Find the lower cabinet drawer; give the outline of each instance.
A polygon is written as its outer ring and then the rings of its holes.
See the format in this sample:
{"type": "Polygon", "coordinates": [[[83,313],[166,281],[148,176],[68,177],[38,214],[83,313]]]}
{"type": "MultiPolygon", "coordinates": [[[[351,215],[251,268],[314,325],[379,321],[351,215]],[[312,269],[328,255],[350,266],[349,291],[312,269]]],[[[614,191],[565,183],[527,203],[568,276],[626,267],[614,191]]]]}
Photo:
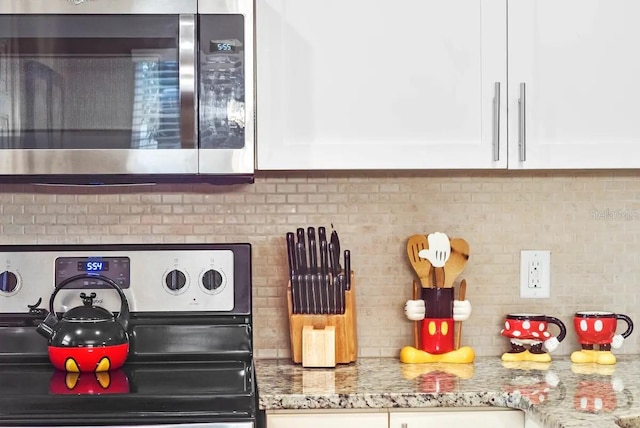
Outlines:
{"type": "Polygon", "coordinates": [[[275,413],[267,412],[266,417],[267,428],[354,428],[358,427],[375,428],[388,428],[388,414],[386,411],[380,412],[360,412],[338,411],[334,412],[326,411],[300,411],[297,413],[275,413]]]}
{"type": "Polygon", "coordinates": [[[448,409],[446,410],[438,409],[418,412],[414,411],[391,411],[389,418],[389,428],[426,428],[435,427],[458,428],[524,428],[525,424],[524,412],[517,410],[502,410],[498,409],[484,410],[448,409]]]}

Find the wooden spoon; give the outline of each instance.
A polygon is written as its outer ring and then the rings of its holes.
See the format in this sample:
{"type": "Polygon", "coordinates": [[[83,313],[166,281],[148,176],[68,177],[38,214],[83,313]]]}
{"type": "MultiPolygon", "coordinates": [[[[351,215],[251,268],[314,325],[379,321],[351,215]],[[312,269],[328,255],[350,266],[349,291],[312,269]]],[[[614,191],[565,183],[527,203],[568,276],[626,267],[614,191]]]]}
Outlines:
{"type": "Polygon", "coordinates": [[[444,288],[451,288],[454,282],[462,272],[469,258],[469,245],[463,238],[455,238],[450,240],[451,252],[447,261],[444,267],[444,288]]]}
{"type": "Polygon", "coordinates": [[[432,288],[429,272],[431,268],[431,263],[427,260],[419,257],[418,253],[422,250],[428,248],[428,241],[425,235],[416,234],[409,237],[407,244],[407,252],[409,260],[421,283],[422,287],[427,288],[432,288]]]}
{"type": "MultiPolygon", "coordinates": [[[[414,321],[413,325],[414,347],[414,348],[418,349],[422,349],[420,348],[419,335],[419,325],[420,321],[414,321]]],[[[414,279],[413,284],[413,300],[418,300],[420,297],[418,282],[414,279]]]]}
{"type": "MultiPolygon", "coordinates": [[[[462,324],[461,320],[456,322],[457,326],[455,345],[455,349],[459,349],[461,338],[462,324]]],[[[463,279],[462,280],[459,287],[459,295],[458,300],[462,301],[465,300],[466,290],[466,281],[467,280],[463,279]]]]}

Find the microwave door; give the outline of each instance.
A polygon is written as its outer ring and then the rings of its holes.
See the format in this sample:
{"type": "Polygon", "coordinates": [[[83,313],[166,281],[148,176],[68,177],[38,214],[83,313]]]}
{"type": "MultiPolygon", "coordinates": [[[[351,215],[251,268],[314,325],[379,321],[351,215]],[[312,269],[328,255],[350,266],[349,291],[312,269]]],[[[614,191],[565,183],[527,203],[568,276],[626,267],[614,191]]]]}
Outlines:
{"type": "Polygon", "coordinates": [[[24,128],[32,131],[25,136],[27,146],[37,149],[62,149],[61,135],[63,118],[62,76],[50,67],[36,61],[24,61],[21,75],[24,77],[24,101],[19,104],[23,112],[20,116],[24,121],[24,128]]]}
{"type": "Polygon", "coordinates": [[[7,91],[0,91],[0,175],[84,174],[192,174],[198,171],[198,151],[196,145],[195,103],[195,13],[178,15],[48,15],[44,14],[0,15],[0,63],[0,71],[6,75],[7,91]]]}

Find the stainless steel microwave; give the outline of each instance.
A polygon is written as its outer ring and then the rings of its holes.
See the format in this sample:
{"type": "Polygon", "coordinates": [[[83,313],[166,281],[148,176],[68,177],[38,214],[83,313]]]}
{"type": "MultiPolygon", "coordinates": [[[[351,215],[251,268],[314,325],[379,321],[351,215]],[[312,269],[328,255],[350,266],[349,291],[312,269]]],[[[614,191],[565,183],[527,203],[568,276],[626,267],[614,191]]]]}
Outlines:
{"type": "Polygon", "coordinates": [[[145,181],[165,178],[251,181],[254,170],[255,136],[254,103],[254,0],[0,0],[0,178],[55,182],[78,181],[82,182],[145,181]]]}

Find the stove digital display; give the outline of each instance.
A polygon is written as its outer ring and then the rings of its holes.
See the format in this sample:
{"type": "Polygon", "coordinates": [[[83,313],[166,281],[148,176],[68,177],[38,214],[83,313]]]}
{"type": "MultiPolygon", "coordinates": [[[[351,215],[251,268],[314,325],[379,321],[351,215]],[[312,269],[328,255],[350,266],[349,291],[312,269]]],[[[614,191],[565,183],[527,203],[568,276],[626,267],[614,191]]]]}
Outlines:
{"type": "Polygon", "coordinates": [[[109,270],[109,262],[100,260],[84,260],[78,262],[78,271],[88,272],[88,273],[92,272],[95,273],[104,272],[109,270]]]}
{"type": "Polygon", "coordinates": [[[111,288],[111,285],[106,284],[103,277],[107,277],[116,283],[120,288],[125,289],[130,287],[130,261],[129,257],[123,256],[108,256],[92,255],[88,256],[57,257],[56,261],[55,270],[56,286],[68,279],[75,276],[80,276],[65,288],[72,289],[102,289],[111,288]]]}

